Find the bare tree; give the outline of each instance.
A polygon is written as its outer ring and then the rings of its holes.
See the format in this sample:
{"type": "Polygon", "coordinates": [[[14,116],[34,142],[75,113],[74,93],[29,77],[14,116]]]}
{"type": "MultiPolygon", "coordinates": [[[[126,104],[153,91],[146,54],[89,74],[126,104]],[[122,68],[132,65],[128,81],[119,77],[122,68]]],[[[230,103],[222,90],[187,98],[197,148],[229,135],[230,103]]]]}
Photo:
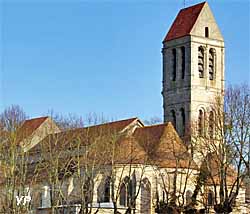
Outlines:
{"type": "Polygon", "coordinates": [[[6,131],[16,131],[21,125],[28,117],[24,111],[20,106],[16,105],[12,105],[12,106],[6,108],[0,115],[0,128],[4,129],[6,131]]]}
{"type": "MultiPolygon", "coordinates": [[[[221,96],[216,98],[216,104],[207,110],[208,114],[204,121],[204,129],[202,132],[199,128],[193,131],[193,146],[200,151],[198,151],[205,160],[201,166],[201,171],[197,181],[196,192],[201,191],[204,184],[204,191],[208,192],[204,195],[209,195],[208,191],[212,191],[214,195],[210,205],[214,204],[214,210],[219,213],[231,213],[235,205],[235,201],[240,191],[244,179],[247,173],[249,173],[249,150],[250,128],[250,90],[248,85],[242,85],[240,86],[229,86],[225,94],[224,101],[221,96]]],[[[207,198],[205,202],[209,201],[207,198]]]]}
{"type": "Polygon", "coordinates": [[[20,128],[22,124],[26,117],[26,115],[22,109],[18,106],[11,106],[3,111],[3,112],[0,116],[0,122],[3,128],[0,131],[0,172],[1,176],[0,189],[1,194],[0,199],[0,212],[9,213],[27,213],[28,210],[30,210],[29,203],[24,202],[24,197],[28,197],[30,194],[30,188],[32,181],[32,176],[29,175],[28,170],[28,155],[23,149],[20,145],[20,136],[22,136],[21,130],[20,128]]]}

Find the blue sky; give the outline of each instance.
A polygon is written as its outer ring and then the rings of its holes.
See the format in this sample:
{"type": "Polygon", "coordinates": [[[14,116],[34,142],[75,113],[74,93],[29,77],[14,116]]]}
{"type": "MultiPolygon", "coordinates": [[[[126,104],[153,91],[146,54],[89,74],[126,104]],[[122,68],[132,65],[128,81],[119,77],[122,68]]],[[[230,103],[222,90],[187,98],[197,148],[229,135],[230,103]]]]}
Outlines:
{"type": "MultiPolygon", "coordinates": [[[[0,60],[1,64],[0,79],[0,111],[12,104],[19,104],[32,117],[43,115],[50,109],[63,114],[71,113],[84,116],[90,113],[103,114],[106,118],[121,119],[136,116],[142,119],[148,119],[155,116],[162,118],[162,99],[161,94],[162,68],[161,53],[162,41],[170,26],[178,12],[183,6],[183,0],[115,0],[111,1],[91,0],[86,1],[76,0],[2,0],[0,16],[1,26],[0,60]]],[[[226,49],[226,83],[237,84],[244,82],[250,82],[250,35],[250,4],[248,0],[210,0],[209,3],[224,37],[226,49]]],[[[202,1],[196,0],[186,0],[186,5],[191,5],[202,1]]]]}

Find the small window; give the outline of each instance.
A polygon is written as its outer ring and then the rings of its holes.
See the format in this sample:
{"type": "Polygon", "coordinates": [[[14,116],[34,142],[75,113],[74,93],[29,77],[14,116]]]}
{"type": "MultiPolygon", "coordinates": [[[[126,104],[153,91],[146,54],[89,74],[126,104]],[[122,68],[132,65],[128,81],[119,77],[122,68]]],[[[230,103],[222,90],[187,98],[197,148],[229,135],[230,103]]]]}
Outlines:
{"type": "Polygon", "coordinates": [[[208,38],[209,36],[209,28],[207,27],[205,27],[205,37],[208,38]]]}

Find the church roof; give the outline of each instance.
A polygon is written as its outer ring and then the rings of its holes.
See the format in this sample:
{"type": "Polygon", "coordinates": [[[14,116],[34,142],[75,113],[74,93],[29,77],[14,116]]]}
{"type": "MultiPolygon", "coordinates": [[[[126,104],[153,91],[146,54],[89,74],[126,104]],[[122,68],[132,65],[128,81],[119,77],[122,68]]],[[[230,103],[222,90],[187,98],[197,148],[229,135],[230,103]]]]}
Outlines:
{"type": "Polygon", "coordinates": [[[36,130],[49,118],[47,117],[42,117],[38,118],[35,118],[27,120],[25,120],[25,121],[20,128],[17,133],[17,137],[18,141],[19,142],[23,140],[33,134],[35,130],[36,130]]]}
{"type": "Polygon", "coordinates": [[[163,42],[164,42],[179,38],[190,34],[191,31],[201,11],[206,2],[202,2],[202,3],[197,4],[187,8],[181,9],[174,21],[163,42]]]}
{"type": "Polygon", "coordinates": [[[176,132],[174,128],[170,122],[167,123],[150,126],[141,127],[136,129],[133,135],[135,139],[144,150],[149,158],[151,163],[163,168],[182,168],[197,169],[197,166],[188,153],[186,148],[184,144],[176,132]]]}
{"type": "Polygon", "coordinates": [[[73,146],[72,141],[73,143],[79,140],[84,144],[90,144],[93,139],[102,137],[106,136],[110,137],[118,135],[135,122],[137,122],[143,126],[142,122],[137,118],[131,118],[127,119],[100,124],[87,127],[73,129],[57,133],[54,133],[49,135],[39,144],[32,148],[30,152],[35,153],[40,152],[42,147],[52,143],[55,145],[51,145],[57,149],[64,148],[68,147],[68,148],[73,146]],[[60,142],[59,146],[56,142],[60,142]]]}

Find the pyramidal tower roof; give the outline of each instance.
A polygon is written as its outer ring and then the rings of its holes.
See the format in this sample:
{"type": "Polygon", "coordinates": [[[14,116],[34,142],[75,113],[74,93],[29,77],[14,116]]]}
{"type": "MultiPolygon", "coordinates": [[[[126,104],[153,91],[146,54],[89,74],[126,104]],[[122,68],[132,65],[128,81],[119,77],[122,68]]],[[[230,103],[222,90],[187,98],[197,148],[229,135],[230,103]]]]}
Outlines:
{"type": "Polygon", "coordinates": [[[197,4],[187,8],[180,10],[171,27],[163,41],[164,42],[179,38],[188,35],[190,35],[192,29],[195,24],[198,17],[201,12],[201,11],[206,3],[207,2],[203,2],[198,4],[197,4]]]}

